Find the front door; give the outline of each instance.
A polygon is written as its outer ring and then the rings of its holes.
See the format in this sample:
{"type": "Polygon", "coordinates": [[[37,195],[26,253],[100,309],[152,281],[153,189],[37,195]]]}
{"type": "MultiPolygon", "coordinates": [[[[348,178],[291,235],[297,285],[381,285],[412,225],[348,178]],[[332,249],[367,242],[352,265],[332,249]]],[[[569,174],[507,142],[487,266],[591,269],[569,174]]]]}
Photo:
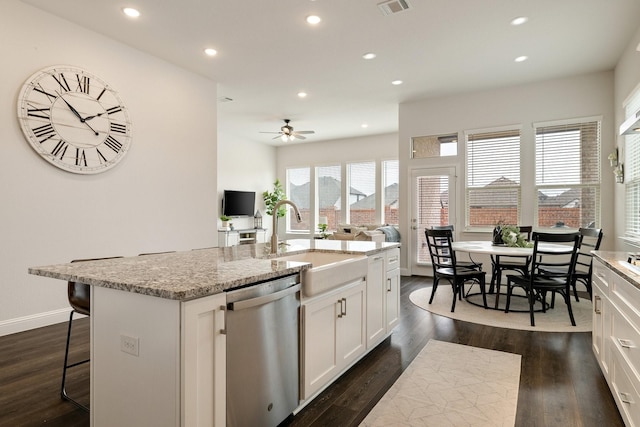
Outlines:
{"type": "Polygon", "coordinates": [[[438,168],[416,169],[412,171],[411,206],[412,211],[411,222],[411,231],[409,249],[409,256],[411,260],[411,274],[432,276],[431,262],[425,236],[425,229],[437,225],[455,224],[455,167],[447,167],[445,168],[438,168]]]}

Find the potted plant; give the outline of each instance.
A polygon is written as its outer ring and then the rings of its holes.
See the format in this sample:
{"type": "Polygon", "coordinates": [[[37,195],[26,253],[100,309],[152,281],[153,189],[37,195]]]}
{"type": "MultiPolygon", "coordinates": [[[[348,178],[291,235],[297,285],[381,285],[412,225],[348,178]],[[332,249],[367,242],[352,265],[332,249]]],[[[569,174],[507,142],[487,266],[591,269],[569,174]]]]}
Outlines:
{"type": "MultiPolygon", "coordinates": [[[[266,214],[273,216],[274,214],[274,210],[276,203],[287,198],[282,185],[278,179],[275,180],[274,185],[273,191],[270,192],[267,190],[263,192],[263,198],[266,208],[266,214]]],[[[286,206],[280,206],[277,212],[277,217],[284,217],[286,214],[286,206]]]]}
{"type": "Polygon", "coordinates": [[[227,229],[229,226],[229,222],[232,218],[228,216],[224,215],[222,215],[219,217],[222,223],[222,228],[227,229]]]}

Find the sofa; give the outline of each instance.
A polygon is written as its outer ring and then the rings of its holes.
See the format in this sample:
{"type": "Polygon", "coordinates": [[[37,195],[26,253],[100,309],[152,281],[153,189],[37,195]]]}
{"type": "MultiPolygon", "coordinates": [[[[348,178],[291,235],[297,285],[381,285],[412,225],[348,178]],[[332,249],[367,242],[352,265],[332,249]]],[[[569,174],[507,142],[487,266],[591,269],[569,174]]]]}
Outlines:
{"type": "Polygon", "coordinates": [[[365,224],[361,225],[343,224],[339,224],[335,232],[327,237],[328,239],[337,240],[371,241],[378,242],[400,242],[400,236],[396,227],[388,225],[378,224],[365,224]]]}

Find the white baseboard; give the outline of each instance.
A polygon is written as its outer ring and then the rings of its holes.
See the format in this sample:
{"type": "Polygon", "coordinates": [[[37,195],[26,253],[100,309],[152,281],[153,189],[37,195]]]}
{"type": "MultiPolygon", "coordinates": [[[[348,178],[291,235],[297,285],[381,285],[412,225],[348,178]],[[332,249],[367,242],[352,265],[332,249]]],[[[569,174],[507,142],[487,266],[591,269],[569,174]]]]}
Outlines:
{"type": "Polygon", "coordinates": [[[68,321],[71,308],[67,306],[67,308],[57,310],[11,319],[0,321],[0,336],[2,336],[25,331],[62,322],[68,321]]]}

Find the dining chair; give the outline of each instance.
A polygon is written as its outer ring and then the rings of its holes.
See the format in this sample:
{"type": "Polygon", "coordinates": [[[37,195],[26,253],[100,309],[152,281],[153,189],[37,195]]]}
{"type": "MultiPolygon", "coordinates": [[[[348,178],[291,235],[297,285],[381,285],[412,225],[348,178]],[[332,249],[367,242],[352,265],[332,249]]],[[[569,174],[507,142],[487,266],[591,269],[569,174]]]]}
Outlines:
{"type": "Polygon", "coordinates": [[[552,292],[552,299],[555,299],[555,293],[561,294],[566,304],[572,326],[576,325],[571,306],[570,291],[580,239],[580,233],[540,233],[534,232],[532,238],[534,244],[529,271],[527,275],[507,275],[507,297],[505,313],[509,312],[512,294],[515,287],[521,287],[528,297],[531,326],[535,326],[534,311],[534,301],[540,301],[542,308],[545,313],[547,308],[546,296],[548,292],[552,292]],[[562,244],[567,246],[567,251],[557,251],[543,245],[548,244],[562,244]]]}
{"type": "Polygon", "coordinates": [[[487,309],[487,303],[485,287],[485,280],[486,272],[479,270],[474,267],[469,267],[457,264],[455,252],[452,250],[453,232],[449,229],[442,230],[430,229],[426,229],[425,233],[431,259],[433,270],[433,285],[429,303],[431,304],[435,295],[436,290],[440,280],[445,279],[451,284],[453,292],[453,296],[451,312],[454,312],[456,303],[456,297],[461,300],[464,293],[464,284],[468,282],[479,284],[483,298],[484,309],[487,309]]]}
{"type": "MultiPolygon", "coordinates": [[[[90,301],[91,289],[90,285],[78,282],[68,281],[68,301],[72,309],[70,313],[66,343],[61,388],[61,399],[69,401],[84,410],[88,412],[89,408],[68,395],[66,391],[66,378],[68,369],[87,363],[90,359],[84,360],[70,364],[68,362],[73,319],[75,313],[87,316],[90,316],[90,301]]],[[[87,259],[80,259],[72,260],[71,263],[79,262],[92,261],[117,258],[123,258],[119,256],[111,257],[87,259]]]]}
{"type": "MultiPolygon", "coordinates": [[[[498,304],[502,275],[506,271],[516,271],[523,275],[527,275],[531,261],[531,256],[519,256],[491,255],[492,267],[492,275],[489,289],[491,293],[496,288],[496,309],[498,304]]],[[[518,226],[521,235],[528,241],[530,241],[533,228],[532,226],[518,226]]]]}
{"type": "MultiPolygon", "coordinates": [[[[482,270],[482,262],[476,262],[470,258],[470,261],[465,261],[457,260],[457,265],[479,270],[482,270]]],[[[452,233],[452,242],[454,239],[454,232],[455,232],[453,223],[446,225],[440,225],[442,226],[435,225],[431,227],[434,230],[450,230],[452,233]]]]}
{"type": "Polygon", "coordinates": [[[577,290],[577,283],[580,282],[584,284],[589,295],[589,299],[592,299],[592,283],[593,255],[590,253],[599,249],[603,236],[602,229],[588,228],[580,228],[579,232],[581,236],[581,241],[576,259],[576,264],[572,282],[573,291],[576,301],[579,301],[577,290]]]}

